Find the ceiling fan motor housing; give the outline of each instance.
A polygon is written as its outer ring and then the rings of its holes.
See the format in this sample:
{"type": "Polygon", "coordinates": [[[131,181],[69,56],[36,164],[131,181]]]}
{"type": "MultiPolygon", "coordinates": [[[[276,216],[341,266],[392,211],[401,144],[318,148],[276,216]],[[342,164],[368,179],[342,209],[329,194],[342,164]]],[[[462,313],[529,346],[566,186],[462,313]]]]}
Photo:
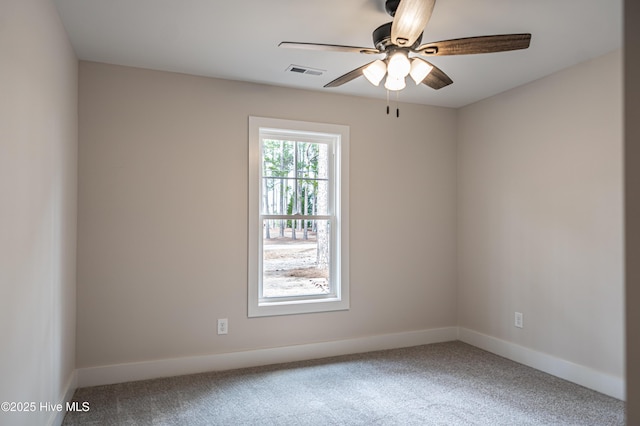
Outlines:
{"type": "MultiPolygon", "coordinates": [[[[374,45],[378,50],[383,51],[388,50],[389,46],[394,46],[391,40],[391,35],[392,21],[382,25],[375,29],[372,34],[374,45]]],[[[413,45],[408,48],[413,49],[418,47],[422,40],[422,32],[413,45]]],[[[408,47],[407,45],[402,47],[408,47]]]]}

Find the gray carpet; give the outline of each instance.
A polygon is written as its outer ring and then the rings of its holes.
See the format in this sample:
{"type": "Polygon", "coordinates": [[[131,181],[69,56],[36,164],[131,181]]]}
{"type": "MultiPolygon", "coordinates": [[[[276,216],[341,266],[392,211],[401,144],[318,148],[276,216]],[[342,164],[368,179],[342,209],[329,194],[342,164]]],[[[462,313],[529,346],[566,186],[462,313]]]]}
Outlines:
{"type": "Polygon", "coordinates": [[[90,403],[90,412],[68,412],[63,424],[68,426],[75,425],[510,425],[624,425],[624,402],[508,360],[460,342],[450,342],[401,349],[230,371],[209,373],[80,389],[74,394],[74,401],[90,403]]]}

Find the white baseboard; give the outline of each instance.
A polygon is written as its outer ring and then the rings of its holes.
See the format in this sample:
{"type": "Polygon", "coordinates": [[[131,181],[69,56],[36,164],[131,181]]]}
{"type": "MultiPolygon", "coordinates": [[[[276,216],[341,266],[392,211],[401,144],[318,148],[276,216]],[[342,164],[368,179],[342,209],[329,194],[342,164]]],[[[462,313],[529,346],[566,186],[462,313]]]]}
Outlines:
{"type": "MultiPolygon", "coordinates": [[[[625,382],[623,378],[616,377],[575,363],[462,327],[447,327],[443,328],[388,334],[352,339],[237,352],[118,364],[78,369],[70,382],[64,402],[69,401],[76,387],[95,386],[213,371],[219,371],[351,354],[459,340],[493,353],[621,400],[625,400],[625,382]]],[[[63,419],[57,420],[51,424],[59,425],[63,419]]]]}
{"type": "MultiPolygon", "coordinates": [[[[77,387],[77,370],[74,370],[68,379],[65,385],[63,394],[58,402],[60,404],[64,407],[66,407],[67,402],[70,402],[77,387]]],[[[61,426],[66,413],[66,409],[61,411],[56,411],[52,413],[50,420],[48,424],[52,426],[61,426]]]]}
{"type": "Polygon", "coordinates": [[[625,400],[625,380],[587,367],[506,341],[468,329],[460,327],[458,339],[464,342],[509,359],[594,390],[621,400],[625,400]]]}
{"type": "Polygon", "coordinates": [[[239,352],[186,357],[84,368],[76,370],[78,374],[77,383],[78,387],[86,387],[198,373],[210,371],[218,371],[304,360],[390,349],[457,340],[458,328],[454,327],[442,328],[398,333],[343,340],[246,351],[239,352]]]}

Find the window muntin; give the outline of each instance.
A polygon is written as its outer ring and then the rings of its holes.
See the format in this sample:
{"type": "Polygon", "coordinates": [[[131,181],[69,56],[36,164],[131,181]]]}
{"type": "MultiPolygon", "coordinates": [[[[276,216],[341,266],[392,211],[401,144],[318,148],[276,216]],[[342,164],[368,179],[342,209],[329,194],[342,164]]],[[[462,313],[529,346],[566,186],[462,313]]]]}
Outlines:
{"type": "Polygon", "coordinates": [[[249,304],[249,316],[274,315],[348,309],[348,216],[345,216],[348,186],[347,159],[348,127],[340,126],[250,117],[250,149],[249,304]]]}

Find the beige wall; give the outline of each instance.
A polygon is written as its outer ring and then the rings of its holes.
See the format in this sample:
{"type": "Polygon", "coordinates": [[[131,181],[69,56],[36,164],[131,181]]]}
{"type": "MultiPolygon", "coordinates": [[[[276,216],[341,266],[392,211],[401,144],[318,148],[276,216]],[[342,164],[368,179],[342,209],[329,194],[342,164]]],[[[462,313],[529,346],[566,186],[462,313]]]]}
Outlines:
{"type": "MultiPolygon", "coordinates": [[[[0,1],[0,331],[0,401],[27,401],[59,403],[69,385],[75,365],[75,272],[77,153],[77,62],[55,9],[49,0],[0,1]]],[[[39,411],[31,414],[0,414],[0,424],[45,424],[52,419],[52,413],[39,411]]]]}
{"type": "Polygon", "coordinates": [[[83,367],[202,354],[212,354],[351,338],[455,325],[455,164],[456,112],[449,109],[403,104],[400,119],[386,115],[384,102],[373,100],[92,63],[81,62],[79,94],[80,117],[78,243],[78,368],[83,367]],[[343,312],[247,319],[247,207],[248,115],[345,124],[351,127],[350,171],[351,309],[343,312]],[[216,318],[229,318],[229,335],[216,336],[216,318]]]}
{"type": "Polygon", "coordinates": [[[624,342],[622,132],[622,52],[614,52],[462,109],[459,114],[458,185],[458,277],[459,325],[474,330],[622,378],[624,374],[624,342]],[[524,313],[524,329],[514,328],[514,311],[524,313]]]}
{"type": "Polygon", "coordinates": [[[627,312],[626,320],[627,368],[627,425],[640,425],[640,366],[638,362],[640,358],[640,199],[640,142],[640,121],[638,120],[640,108],[640,83],[637,77],[640,73],[640,26],[636,25],[640,17],[640,5],[637,1],[627,0],[625,4],[625,126],[625,168],[626,216],[625,220],[626,234],[626,301],[627,312]]]}

